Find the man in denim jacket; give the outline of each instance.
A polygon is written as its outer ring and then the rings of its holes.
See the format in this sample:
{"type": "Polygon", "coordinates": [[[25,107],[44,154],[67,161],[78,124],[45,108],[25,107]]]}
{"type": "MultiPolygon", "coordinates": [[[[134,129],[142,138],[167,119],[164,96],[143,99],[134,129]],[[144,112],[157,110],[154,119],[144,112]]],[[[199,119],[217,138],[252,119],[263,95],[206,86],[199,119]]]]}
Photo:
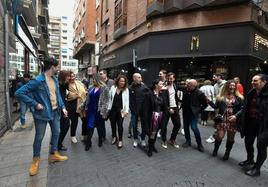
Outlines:
{"type": "Polygon", "coordinates": [[[29,172],[30,176],[36,175],[38,171],[40,162],[40,154],[42,141],[45,134],[47,123],[49,123],[52,132],[50,152],[49,161],[52,162],[61,161],[65,161],[69,157],[60,155],[57,148],[58,140],[60,132],[60,120],[61,110],[66,117],[67,113],[64,104],[60,95],[58,81],[54,76],[58,70],[58,62],[52,58],[44,60],[44,73],[39,75],[33,80],[21,87],[15,94],[17,98],[21,101],[25,102],[30,107],[34,108],[33,113],[36,134],[35,135],[33,147],[33,161],[30,167],[29,172]],[[31,95],[32,97],[28,96],[31,95]]]}

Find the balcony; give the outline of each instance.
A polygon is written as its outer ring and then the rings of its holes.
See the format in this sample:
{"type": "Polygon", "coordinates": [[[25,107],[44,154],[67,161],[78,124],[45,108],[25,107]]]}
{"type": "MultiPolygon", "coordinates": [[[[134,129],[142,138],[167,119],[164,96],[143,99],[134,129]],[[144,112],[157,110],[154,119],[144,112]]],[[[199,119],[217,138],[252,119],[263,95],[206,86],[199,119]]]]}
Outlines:
{"type": "Polygon", "coordinates": [[[149,17],[157,15],[164,13],[164,0],[147,0],[147,17],[149,17]]]}
{"type": "Polygon", "coordinates": [[[164,7],[165,12],[174,12],[182,9],[183,7],[183,0],[165,0],[164,7]]]}
{"type": "Polygon", "coordinates": [[[213,6],[222,5],[234,3],[245,2],[250,1],[248,0],[205,0],[204,2],[205,6],[213,6]]]}
{"type": "Polygon", "coordinates": [[[183,5],[184,9],[194,9],[199,8],[203,6],[206,0],[186,0],[188,1],[184,1],[183,5]]]}
{"type": "Polygon", "coordinates": [[[39,24],[44,25],[48,25],[49,19],[48,21],[49,17],[48,10],[47,8],[42,8],[41,11],[40,11],[38,16],[39,24]]]}
{"type": "Polygon", "coordinates": [[[113,37],[115,40],[126,34],[127,30],[127,27],[126,26],[122,26],[114,32],[114,36],[113,37]]]}
{"type": "Polygon", "coordinates": [[[36,0],[20,0],[17,8],[17,14],[22,14],[28,26],[37,26],[36,9],[36,0]]]}

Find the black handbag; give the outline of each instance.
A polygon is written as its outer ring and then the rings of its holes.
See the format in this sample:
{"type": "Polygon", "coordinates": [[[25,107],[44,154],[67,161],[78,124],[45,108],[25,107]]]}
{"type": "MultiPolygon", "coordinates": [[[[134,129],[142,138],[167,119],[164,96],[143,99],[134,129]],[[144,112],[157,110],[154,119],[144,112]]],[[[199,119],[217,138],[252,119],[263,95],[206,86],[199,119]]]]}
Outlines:
{"type": "Polygon", "coordinates": [[[218,114],[218,115],[215,116],[213,120],[214,120],[215,123],[221,123],[225,120],[224,119],[223,115],[218,114]]]}

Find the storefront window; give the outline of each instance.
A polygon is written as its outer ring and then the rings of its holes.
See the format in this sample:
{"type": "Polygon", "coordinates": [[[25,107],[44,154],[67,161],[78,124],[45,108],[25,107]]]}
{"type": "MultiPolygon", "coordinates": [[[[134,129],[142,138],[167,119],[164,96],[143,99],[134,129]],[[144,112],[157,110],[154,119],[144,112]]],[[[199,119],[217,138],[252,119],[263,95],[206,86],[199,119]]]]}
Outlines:
{"type": "Polygon", "coordinates": [[[15,91],[16,93],[18,83],[20,82],[23,76],[24,72],[24,47],[17,39],[16,42],[16,49],[11,50],[9,54],[9,85],[10,99],[11,115],[12,123],[18,119],[19,115],[19,104],[16,98],[15,97],[15,91]]]}

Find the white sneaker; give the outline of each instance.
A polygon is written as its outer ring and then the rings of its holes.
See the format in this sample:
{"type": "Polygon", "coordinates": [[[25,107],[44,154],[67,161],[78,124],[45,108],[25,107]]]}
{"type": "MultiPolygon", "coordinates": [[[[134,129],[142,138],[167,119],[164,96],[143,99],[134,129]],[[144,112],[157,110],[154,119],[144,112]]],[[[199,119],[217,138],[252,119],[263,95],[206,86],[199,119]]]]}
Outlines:
{"type": "Polygon", "coordinates": [[[75,145],[78,141],[76,137],[74,136],[72,137],[71,138],[72,143],[75,143],[75,145]]]}
{"type": "Polygon", "coordinates": [[[167,143],[168,142],[162,142],[161,146],[166,149],[168,148],[167,143]]]}
{"type": "Polygon", "coordinates": [[[160,131],[158,131],[157,136],[157,138],[161,138],[161,134],[160,131]]]}
{"type": "Polygon", "coordinates": [[[146,146],[146,144],[145,140],[142,140],[141,142],[141,146],[144,147],[146,146]]]}
{"type": "Polygon", "coordinates": [[[182,127],[181,132],[182,133],[180,134],[185,135],[184,129],[182,127]]]}
{"type": "Polygon", "coordinates": [[[137,147],[138,143],[136,140],[134,140],[133,145],[133,147],[137,147]]]}
{"type": "Polygon", "coordinates": [[[205,141],[208,143],[214,143],[215,141],[214,137],[212,136],[211,136],[205,141]]]}

